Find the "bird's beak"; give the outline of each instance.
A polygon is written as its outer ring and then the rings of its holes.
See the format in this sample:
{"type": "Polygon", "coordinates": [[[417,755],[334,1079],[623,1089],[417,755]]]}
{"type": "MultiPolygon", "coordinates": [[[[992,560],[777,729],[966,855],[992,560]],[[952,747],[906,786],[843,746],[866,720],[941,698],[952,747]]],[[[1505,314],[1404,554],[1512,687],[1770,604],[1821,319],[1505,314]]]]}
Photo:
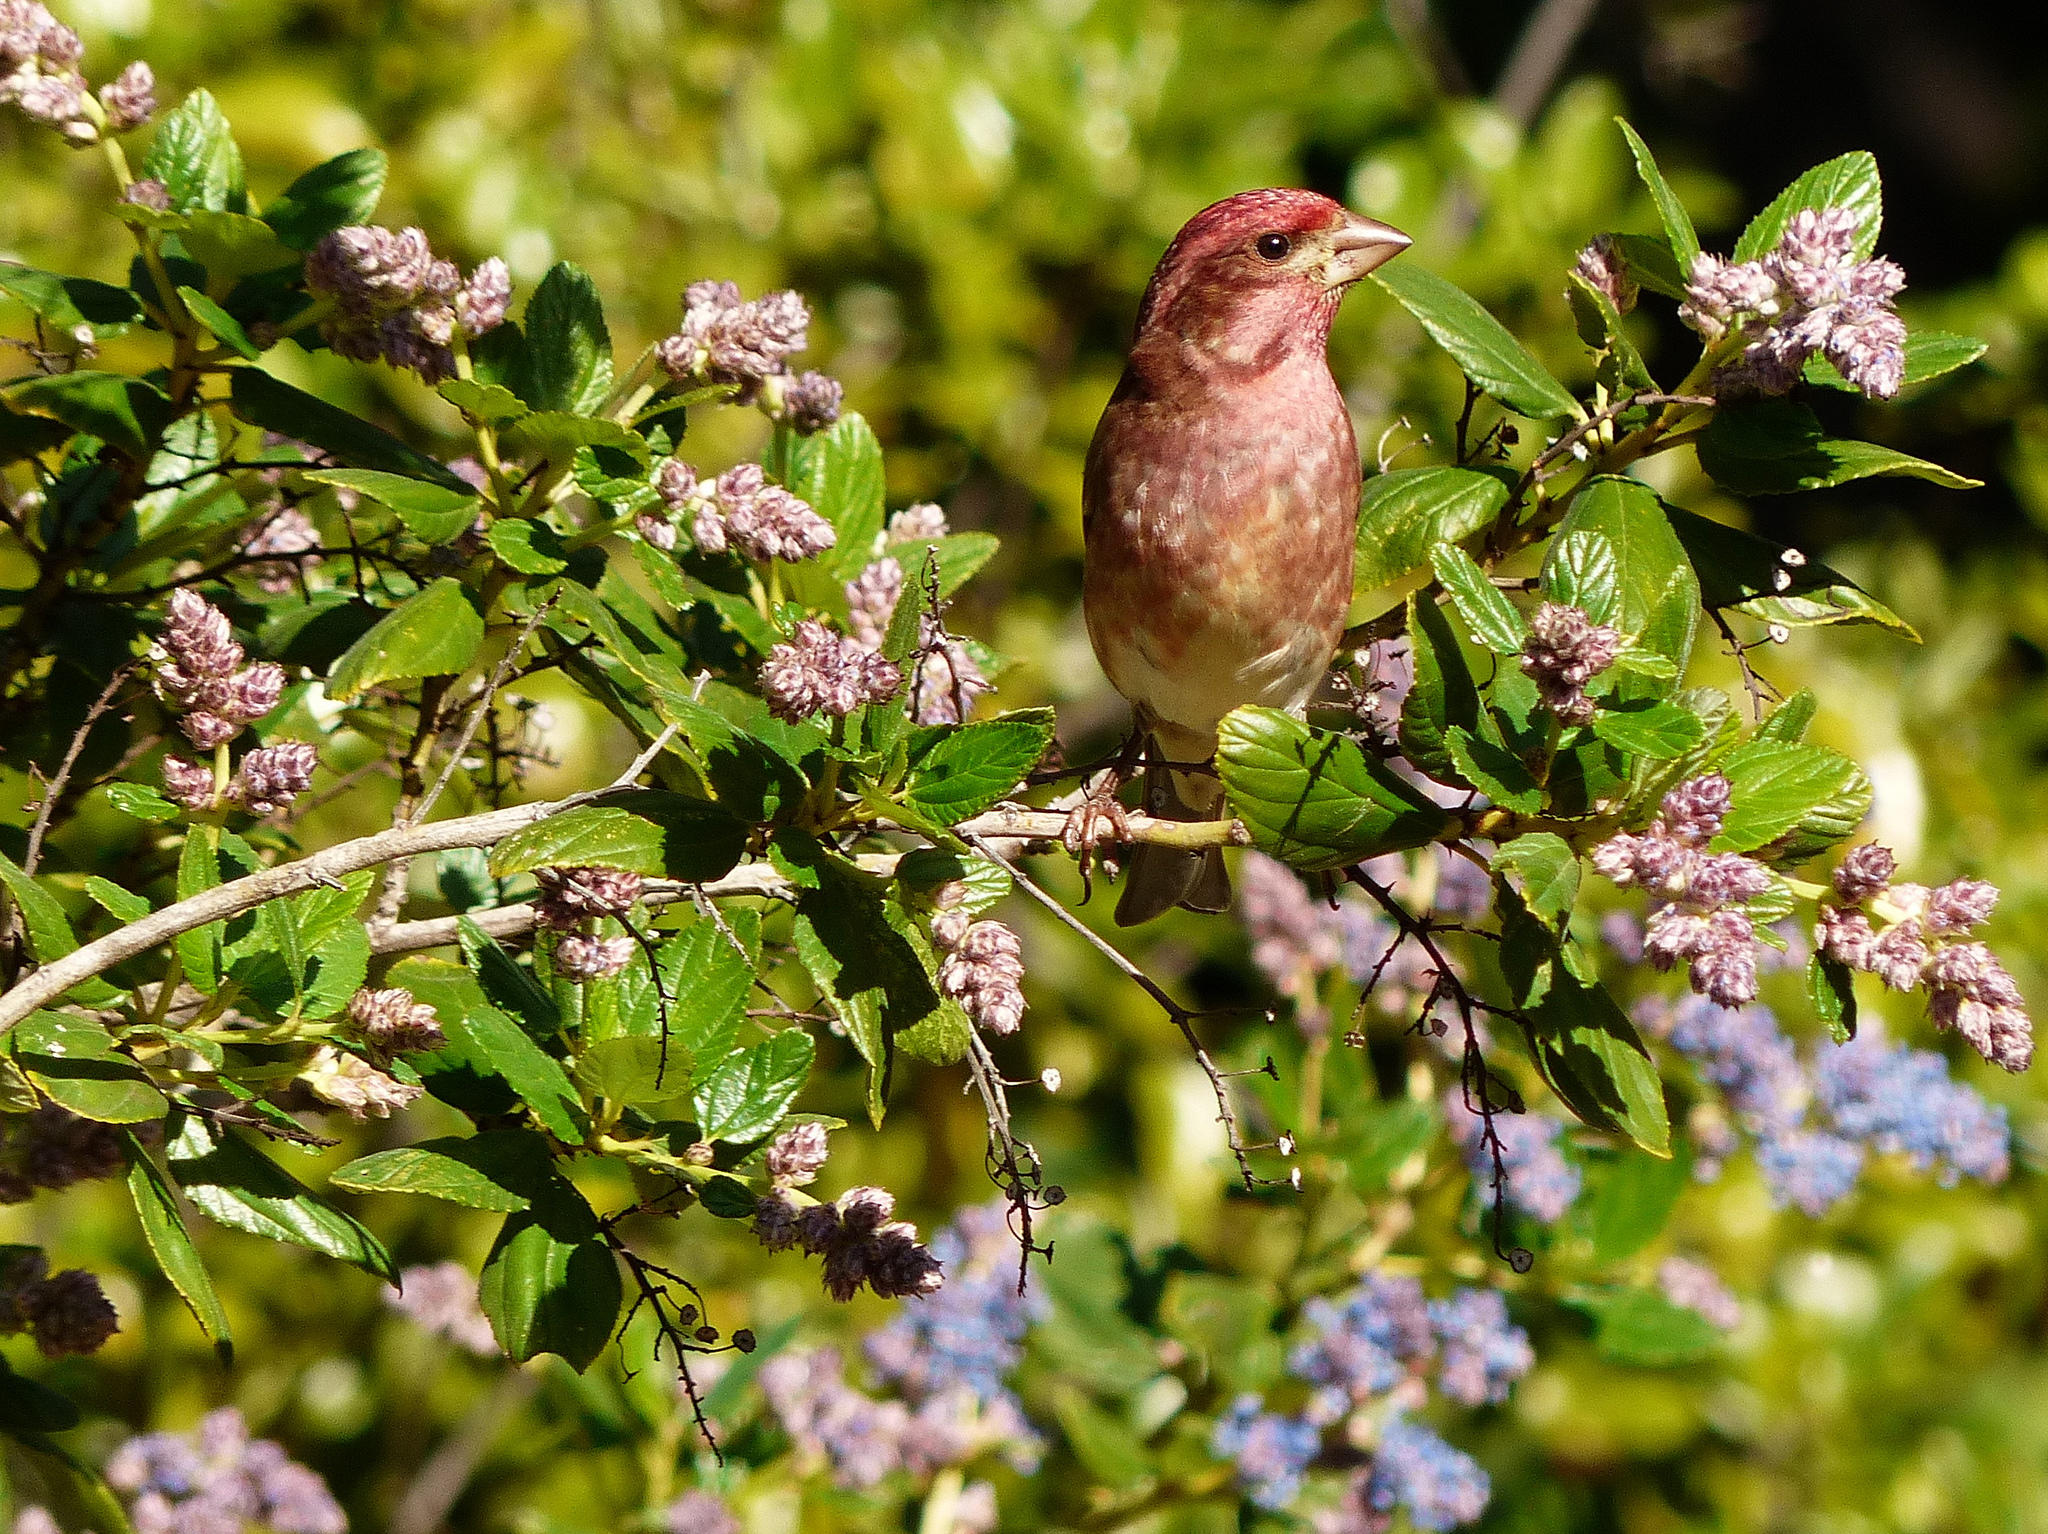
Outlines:
{"type": "Polygon", "coordinates": [[[1382,222],[1353,214],[1329,236],[1328,253],[1321,266],[1320,275],[1325,286],[1336,288],[1358,281],[1409,247],[1413,242],[1406,234],[1382,222]]]}

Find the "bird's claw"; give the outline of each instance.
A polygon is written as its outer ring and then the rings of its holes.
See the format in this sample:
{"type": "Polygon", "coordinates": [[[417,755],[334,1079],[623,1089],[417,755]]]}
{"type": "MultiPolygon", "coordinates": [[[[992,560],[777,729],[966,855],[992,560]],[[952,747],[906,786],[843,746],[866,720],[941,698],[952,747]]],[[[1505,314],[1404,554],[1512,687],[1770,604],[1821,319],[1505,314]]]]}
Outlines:
{"type": "Polygon", "coordinates": [[[1092,870],[1099,865],[1113,879],[1119,867],[1109,850],[1128,843],[1130,832],[1128,810],[1113,796],[1114,788],[1089,793],[1069,815],[1061,835],[1062,846],[1075,858],[1084,886],[1083,904],[1092,894],[1092,870]]]}

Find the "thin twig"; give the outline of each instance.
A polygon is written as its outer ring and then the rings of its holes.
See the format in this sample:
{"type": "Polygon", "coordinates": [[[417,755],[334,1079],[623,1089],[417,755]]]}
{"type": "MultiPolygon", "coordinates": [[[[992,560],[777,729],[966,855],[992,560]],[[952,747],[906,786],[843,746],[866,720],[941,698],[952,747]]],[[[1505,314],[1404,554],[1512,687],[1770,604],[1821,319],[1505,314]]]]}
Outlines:
{"type": "Polygon", "coordinates": [[[117,669],[74,731],[64,755],[46,787],[29,835],[22,865],[24,872],[33,876],[37,868],[43,841],[57,804],[64,791],[85,742],[95,724],[110,708],[115,694],[134,671],[139,662],[132,660],[117,669]]]}
{"type": "MultiPolygon", "coordinates": [[[[1201,1014],[1184,1007],[1121,952],[1072,914],[1066,907],[999,852],[985,836],[963,832],[966,842],[1007,871],[1016,885],[1084,939],[1159,1004],[1190,1047],[1197,1062],[1209,1080],[1218,1108],[1218,1120],[1225,1128],[1227,1140],[1247,1190],[1278,1181],[1255,1175],[1225,1083],[1225,1076],[1196,1035],[1191,1021],[1201,1014]]],[[[1273,1015],[1269,1009],[1263,1014],[1270,1023],[1273,1015]]],[[[1258,1009],[1231,1009],[1242,1013],[1258,1009]]]]}
{"type": "Polygon", "coordinates": [[[408,826],[417,824],[426,817],[451,780],[482,722],[484,715],[494,706],[497,694],[506,681],[531,635],[556,602],[557,596],[551,595],[537,605],[486,681],[476,706],[472,709],[440,775],[404,822],[408,826]]]}

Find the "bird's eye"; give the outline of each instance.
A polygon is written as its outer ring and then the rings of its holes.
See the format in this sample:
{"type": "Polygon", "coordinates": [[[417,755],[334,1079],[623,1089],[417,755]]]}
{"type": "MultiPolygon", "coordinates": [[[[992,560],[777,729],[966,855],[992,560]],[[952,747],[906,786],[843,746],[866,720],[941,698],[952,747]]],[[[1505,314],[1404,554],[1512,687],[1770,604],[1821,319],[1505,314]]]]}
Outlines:
{"type": "Polygon", "coordinates": [[[1260,236],[1255,244],[1256,253],[1263,259],[1269,262],[1278,262],[1286,258],[1291,251],[1293,242],[1286,234],[1278,232],[1269,232],[1260,236]]]}

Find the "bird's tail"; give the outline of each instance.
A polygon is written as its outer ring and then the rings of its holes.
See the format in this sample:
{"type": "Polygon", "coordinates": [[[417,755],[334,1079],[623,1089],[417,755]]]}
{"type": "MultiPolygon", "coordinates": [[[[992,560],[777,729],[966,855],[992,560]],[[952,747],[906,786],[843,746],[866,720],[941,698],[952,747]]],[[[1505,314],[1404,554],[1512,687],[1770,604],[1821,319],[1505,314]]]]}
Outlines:
{"type": "MultiPolygon", "coordinates": [[[[1190,851],[1142,843],[1132,850],[1115,916],[1118,926],[1132,926],[1148,921],[1178,906],[1200,912],[1222,912],[1230,906],[1231,888],[1221,848],[1190,851]]],[[[1219,818],[1224,808],[1224,788],[1215,776],[1179,771],[1155,764],[1146,767],[1145,810],[1155,817],[1199,823],[1219,818]]],[[[1176,759],[1193,760],[1192,754],[1176,759]]]]}

